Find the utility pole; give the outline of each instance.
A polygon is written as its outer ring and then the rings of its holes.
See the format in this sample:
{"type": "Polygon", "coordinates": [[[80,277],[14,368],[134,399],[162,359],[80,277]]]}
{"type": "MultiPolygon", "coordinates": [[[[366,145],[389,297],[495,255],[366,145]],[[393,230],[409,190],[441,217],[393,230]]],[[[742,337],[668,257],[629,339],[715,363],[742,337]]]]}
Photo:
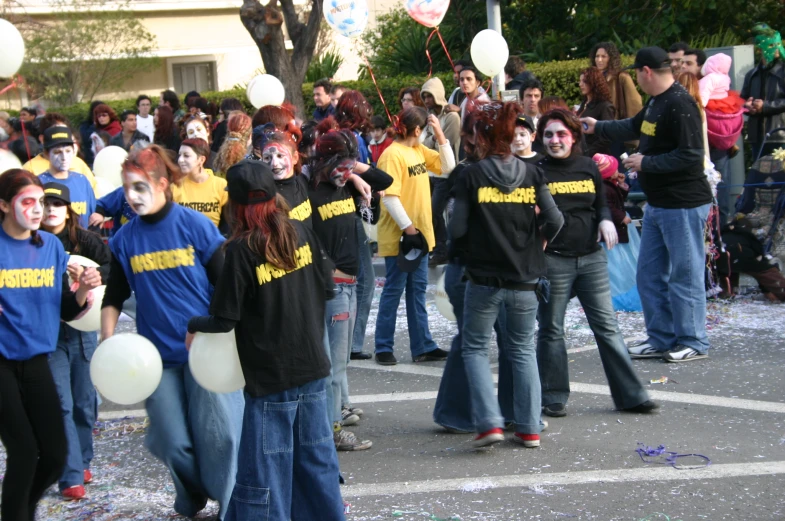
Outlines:
{"type": "MultiPolygon", "coordinates": [[[[486,0],[486,6],[488,22],[488,28],[496,31],[500,34],[502,34],[502,27],[500,5],[500,0],[486,0]]],[[[506,80],[504,71],[501,71],[497,76],[493,78],[493,86],[492,99],[498,99],[500,91],[504,90],[506,80]]]]}

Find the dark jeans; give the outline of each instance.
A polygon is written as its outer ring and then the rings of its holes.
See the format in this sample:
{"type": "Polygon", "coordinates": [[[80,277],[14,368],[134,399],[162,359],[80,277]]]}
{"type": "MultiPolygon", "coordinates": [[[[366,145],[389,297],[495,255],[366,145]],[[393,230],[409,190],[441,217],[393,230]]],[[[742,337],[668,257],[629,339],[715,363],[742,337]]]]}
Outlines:
{"type": "Polygon", "coordinates": [[[449,199],[449,195],[452,184],[449,178],[445,179],[435,177],[431,177],[432,211],[432,217],[436,243],[432,253],[435,255],[447,255],[447,231],[444,217],[444,213],[449,199]]]}
{"type": "MultiPolygon", "coordinates": [[[[445,269],[445,289],[457,319],[458,331],[452,342],[444,370],[433,413],[434,422],[442,426],[469,432],[474,431],[472,412],[472,406],[462,352],[462,336],[466,283],[463,279],[464,269],[462,265],[451,262],[445,269]]],[[[506,345],[506,314],[503,304],[493,328],[496,332],[499,355],[498,401],[505,423],[513,421],[513,397],[512,368],[507,358],[506,345]]]]}
{"type": "Polygon", "coordinates": [[[368,319],[372,305],[375,287],[375,273],[372,258],[371,246],[361,220],[356,218],[356,230],[359,247],[359,269],[357,277],[356,299],[357,312],[352,339],[351,352],[356,353],[362,353],[364,344],[368,319]]]}
{"type": "Polygon", "coordinates": [[[67,447],[59,399],[46,355],[40,355],[26,361],[10,361],[0,356],[0,439],[7,452],[6,471],[3,482],[0,518],[4,521],[30,521],[34,519],[36,506],[46,489],[58,480],[66,461],[67,447]]]}

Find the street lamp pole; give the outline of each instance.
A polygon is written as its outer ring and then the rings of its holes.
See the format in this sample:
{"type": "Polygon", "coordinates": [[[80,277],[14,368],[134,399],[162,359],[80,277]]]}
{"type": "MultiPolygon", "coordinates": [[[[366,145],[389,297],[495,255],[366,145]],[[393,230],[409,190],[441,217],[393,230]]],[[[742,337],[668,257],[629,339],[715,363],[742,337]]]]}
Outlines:
{"type": "MultiPolygon", "coordinates": [[[[500,0],[486,0],[486,7],[488,22],[488,28],[496,31],[500,34],[502,34],[502,27],[500,5],[500,0]]],[[[501,71],[498,75],[493,78],[493,98],[496,99],[499,97],[499,93],[504,89],[506,80],[504,71],[501,71]]]]}

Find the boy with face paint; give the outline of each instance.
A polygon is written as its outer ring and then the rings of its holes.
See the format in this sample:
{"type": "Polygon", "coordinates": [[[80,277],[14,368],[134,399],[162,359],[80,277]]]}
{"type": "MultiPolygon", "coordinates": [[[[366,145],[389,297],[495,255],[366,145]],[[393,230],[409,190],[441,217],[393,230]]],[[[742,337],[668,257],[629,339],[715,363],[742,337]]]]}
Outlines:
{"type": "Polygon", "coordinates": [[[512,151],[515,156],[527,163],[534,164],[539,163],[545,156],[532,150],[532,146],[536,136],[536,129],[532,119],[528,116],[520,114],[516,120],[515,135],[512,145],[512,151]]]}
{"type": "Polygon", "coordinates": [[[41,183],[58,182],[68,187],[72,198],[71,208],[79,215],[81,226],[85,227],[89,226],[89,221],[96,208],[96,199],[94,191],[86,177],[81,174],[71,170],[71,165],[75,155],[74,139],[68,127],[52,126],[44,132],[44,154],[50,162],[49,171],[40,174],[41,183]]]}

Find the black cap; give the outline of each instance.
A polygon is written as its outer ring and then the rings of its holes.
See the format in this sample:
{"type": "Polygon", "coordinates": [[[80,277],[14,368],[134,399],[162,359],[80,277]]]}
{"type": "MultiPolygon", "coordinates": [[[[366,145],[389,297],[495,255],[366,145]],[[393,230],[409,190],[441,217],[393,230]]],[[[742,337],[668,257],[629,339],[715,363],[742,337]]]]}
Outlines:
{"type": "Polygon", "coordinates": [[[653,70],[660,69],[670,68],[670,61],[667,52],[662,48],[654,46],[655,47],[647,47],[642,49],[637,52],[634,64],[624,68],[624,70],[635,69],[641,69],[644,67],[648,67],[653,70]]]}
{"type": "Polygon", "coordinates": [[[516,119],[515,126],[523,126],[529,129],[530,132],[532,133],[536,132],[536,127],[531,117],[527,115],[523,114],[519,114],[516,119]]]}
{"type": "Polygon", "coordinates": [[[44,131],[44,141],[43,143],[44,149],[49,150],[52,148],[64,145],[74,145],[74,138],[69,128],[64,126],[53,126],[44,131]]]}
{"type": "Polygon", "coordinates": [[[405,251],[403,243],[404,238],[403,234],[399,246],[399,252],[396,261],[398,269],[402,271],[402,272],[411,273],[417,270],[421,263],[422,258],[428,254],[427,242],[421,231],[418,230],[419,242],[424,248],[413,247],[405,251]]]}
{"type": "Polygon", "coordinates": [[[53,198],[58,199],[70,205],[71,204],[70,195],[70,189],[66,186],[60,183],[54,182],[50,182],[43,185],[45,198],[53,198]]]}
{"type": "Polygon", "coordinates": [[[226,175],[229,198],[234,202],[245,205],[269,201],[277,194],[273,172],[267,164],[260,161],[249,160],[245,159],[230,167],[226,175]],[[251,192],[258,192],[252,197],[251,192]]]}

